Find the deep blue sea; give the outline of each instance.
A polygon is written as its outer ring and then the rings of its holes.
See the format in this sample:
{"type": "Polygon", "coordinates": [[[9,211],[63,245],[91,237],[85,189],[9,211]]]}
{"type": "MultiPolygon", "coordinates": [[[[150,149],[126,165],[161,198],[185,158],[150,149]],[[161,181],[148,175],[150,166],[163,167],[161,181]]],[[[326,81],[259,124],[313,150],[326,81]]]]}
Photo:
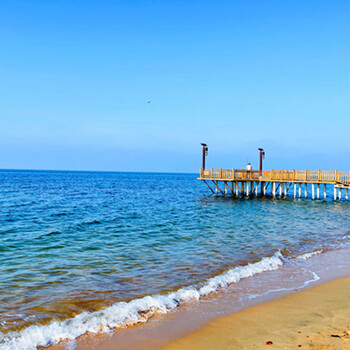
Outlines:
{"type": "Polygon", "coordinates": [[[47,345],[62,339],[77,336],[87,331],[103,330],[138,321],[148,311],[157,309],[165,312],[177,306],[184,300],[196,299],[240,279],[278,267],[281,259],[291,259],[304,253],[337,248],[348,244],[350,225],[350,206],[347,202],[319,201],[300,199],[245,198],[237,199],[213,196],[205,185],[196,179],[198,174],[178,174],[42,171],[3,171],[0,175],[0,349],[35,349],[35,345],[47,345]]]}

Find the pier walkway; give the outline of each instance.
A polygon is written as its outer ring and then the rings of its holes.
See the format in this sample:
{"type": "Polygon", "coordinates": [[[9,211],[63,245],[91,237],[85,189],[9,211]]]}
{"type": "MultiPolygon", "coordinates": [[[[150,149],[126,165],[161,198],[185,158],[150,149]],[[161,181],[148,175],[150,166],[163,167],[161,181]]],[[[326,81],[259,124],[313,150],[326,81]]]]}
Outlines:
{"type": "Polygon", "coordinates": [[[243,169],[215,169],[205,170],[201,169],[199,180],[203,181],[213,193],[226,195],[230,194],[236,196],[266,195],[268,190],[273,197],[280,196],[286,196],[292,185],[294,185],[294,198],[298,197],[302,197],[302,186],[304,190],[304,197],[308,198],[308,188],[311,188],[312,199],[320,199],[320,185],[323,185],[323,198],[326,199],[327,193],[327,186],[334,186],[334,200],[342,200],[342,190],[345,190],[345,199],[349,200],[350,173],[335,171],[317,171],[303,170],[305,171],[291,170],[247,171],[243,169]],[[213,183],[213,189],[208,183],[213,183]]]}

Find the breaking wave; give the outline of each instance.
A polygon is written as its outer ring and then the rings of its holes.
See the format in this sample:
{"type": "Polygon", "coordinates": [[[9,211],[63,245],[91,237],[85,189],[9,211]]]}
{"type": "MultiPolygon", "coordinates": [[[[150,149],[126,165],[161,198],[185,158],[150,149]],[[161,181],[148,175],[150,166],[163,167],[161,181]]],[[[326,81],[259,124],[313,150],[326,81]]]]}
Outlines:
{"type": "Polygon", "coordinates": [[[283,264],[283,257],[280,252],[276,252],[273,256],[264,258],[257,262],[235,267],[217,276],[208,279],[199,285],[183,288],[165,295],[159,295],[147,296],[127,302],[119,302],[102,310],[91,312],[84,312],[64,321],[53,321],[47,325],[32,325],[18,332],[10,332],[6,334],[0,334],[0,350],[36,350],[38,346],[48,346],[59,342],[63,340],[72,340],[86,333],[91,333],[108,332],[112,330],[137,324],[147,322],[150,317],[156,314],[164,314],[174,309],[183,303],[198,300],[231,284],[236,283],[245,278],[251,277],[262,272],[276,270],[283,264]]]}

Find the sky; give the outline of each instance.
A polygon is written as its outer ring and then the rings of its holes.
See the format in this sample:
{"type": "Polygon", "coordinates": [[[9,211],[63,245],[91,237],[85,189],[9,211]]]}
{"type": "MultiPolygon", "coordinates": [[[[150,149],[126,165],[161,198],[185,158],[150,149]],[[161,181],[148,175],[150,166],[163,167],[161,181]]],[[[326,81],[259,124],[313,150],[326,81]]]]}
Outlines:
{"type": "Polygon", "coordinates": [[[201,165],[201,141],[210,145],[207,166],[216,168],[243,168],[249,160],[256,169],[258,165],[258,146],[266,150],[265,168],[296,169],[350,170],[350,2],[313,0],[255,1],[132,0],[128,1],[88,0],[1,0],[0,9],[0,169],[41,169],[174,172],[198,172],[201,165]]]}

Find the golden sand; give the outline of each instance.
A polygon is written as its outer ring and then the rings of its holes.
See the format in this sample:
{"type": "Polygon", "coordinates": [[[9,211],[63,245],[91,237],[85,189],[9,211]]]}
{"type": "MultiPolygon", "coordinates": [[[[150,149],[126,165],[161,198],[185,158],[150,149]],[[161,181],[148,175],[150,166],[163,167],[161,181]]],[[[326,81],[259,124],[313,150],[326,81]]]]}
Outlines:
{"type": "Polygon", "coordinates": [[[313,288],[266,303],[254,306],[234,314],[224,317],[215,319],[203,327],[165,346],[163,350],[172,350],[257,349],[350,349],[350,277],[345,277],[334,281],[319,285],[313,288]]]}

